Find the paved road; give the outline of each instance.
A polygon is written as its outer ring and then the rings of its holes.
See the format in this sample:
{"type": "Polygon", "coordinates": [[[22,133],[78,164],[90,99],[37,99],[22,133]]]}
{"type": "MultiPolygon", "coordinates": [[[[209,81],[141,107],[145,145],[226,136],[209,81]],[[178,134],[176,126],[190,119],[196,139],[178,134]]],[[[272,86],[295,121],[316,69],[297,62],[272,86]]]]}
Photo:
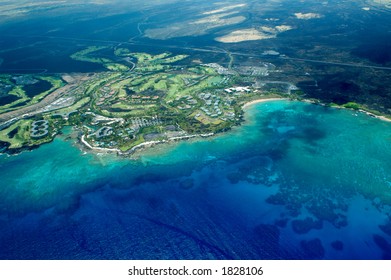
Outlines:
{"type": "Polygon", "coordinates": [[[385,70],[391,70],[391,67],[387,67],[377,66],[367,65],[351,63],[346,63],[334,62],[318,60],[309,59],[305,59],[288,57],[280,57],[281,59],[294,61],[298,61],[314,63],[327,64],[332,65],[343,66],[352,67],[367,68],[385,70]]]}

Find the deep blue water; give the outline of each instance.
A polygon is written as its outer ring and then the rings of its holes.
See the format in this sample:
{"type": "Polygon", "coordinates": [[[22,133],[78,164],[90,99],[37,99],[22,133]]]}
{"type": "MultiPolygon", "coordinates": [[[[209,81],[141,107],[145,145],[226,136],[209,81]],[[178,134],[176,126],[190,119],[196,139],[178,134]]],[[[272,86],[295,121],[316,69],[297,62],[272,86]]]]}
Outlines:
{"type": "Polygon", "coordinates": [[[339,110],[297,102],[279,101],[254,105],[247,110],[245,124],[227,133],[211,138],[158,146],[138,154],[137,159],[123,159],[110,155],[83,154],[71,141],[60,138],[33,151],[14,156],[0,156],[1,185],[0,190],[0,259],[374,259],[391,258],[390,192],[391,184],[391,124],[349,110],[339,110]]]}

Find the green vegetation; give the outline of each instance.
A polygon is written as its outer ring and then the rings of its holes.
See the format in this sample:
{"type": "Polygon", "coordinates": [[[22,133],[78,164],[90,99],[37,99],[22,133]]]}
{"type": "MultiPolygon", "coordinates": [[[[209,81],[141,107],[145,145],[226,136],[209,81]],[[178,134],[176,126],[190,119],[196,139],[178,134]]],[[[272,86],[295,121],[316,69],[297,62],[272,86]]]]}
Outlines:
{"type": "Polygon", "coordinates": [[[7,142],[11,144],[10,148],[12,149],[19,148],[29,144],[30,138],[30,126],[32,122],[32,120],[22,120],[18,122],[5,129],[0,131],[0,141],[7,142]]]}
{"type": "Polygon", "coordinates": [[[123,48],[117,48],[116,50],[115,48],[114,54],[119,57],[126,57],[131,56],[131,51],[129,49],[123,48]]]}
{"type": "MultiPolygon", "coordinates": [[[[257,99],[285,96],[277,83],[268,86],[268,94],[252,88],[257,76],[233,74],[217,64],[180,66],[174,64],[188,57],[185,55],[173,55],[167,52],[159,54],[151,54],[140,52],[132,53],[129,49],[121,48],[114,49],[111,57],[109,53],[110,49],[103,47],[90,47],[72,55],[72,59],[102,64],[109,71],[96,73],[73,85],[70,99],[74,102],[56,110],[51,110],[35,116],[34,120],[47,119],[50,126],[50,133],[42,139],[34,139],[30,137],[32,120],[21,119],[0,132],[0,141],[9,142],[12,148],[21,148],[48,142],[66,125],[78,127],[84,138],[92,147],[118,149],[125,152],[146,141],[166,140],[171,138],[199,134],[223,132],[240,123],[243,117],[242,104],[257,99]],[[105,58],[98,55],[105,49],[105,58]],[[128,66],[117,61],[128,61],[128,66]]],[[[29,99],[21,86],[13,82],[11,76],[1,75],[0,81],[11,86],[9,93],[18,96],[18,100],[0,108],[0,110],[6,110],[17,103],[26,102],[25,106],[37,103],[50,93],[64,85],[62,80],[55,76],[34,76],[22,78],[17,82],[33,82],[34,78],[51,82],[52,88],[29,99]]],[[[347,108],[360,109],[360,105],[353,102],[342,105],[347,108]]],[[[286,97],[293,98],[299,96],[294,93],[286,97]]]]}
{"type": "Polygon", "coordinates": [[[128,71],[130,70],[129,67],[126,66],[118,63],[106,63],[105,66],[108,70],[113,71],[117,71],[121,72],[124,71],[128,71]]]}
{"type": "Polygon", "coordinates": [[[95,57],[90,55],[101,50],[106,49],[106,47],[91,46],[86,49],[80,51],[71,55],[71,58],[78,61],[82,61],[87,62],[104,64],[107,63],[111,63],[111,60],[105,58],[95,57]]]}
{"type": "Polygon", "coordinates": [[[349,102],[347,103],[343,105],[341,105],[345,108],[357,110],[361,109],[362,107],[361,105],[354,102],[349,102]]]}
{"type": "MultiPolygon", "coordinates": [[[[235,82],[241,82],[219,74],[213,67],[197,65],[190,67],[177,66],[171,65],[184,59],[187,55],[173,55],[167,52],[159,54],[133,53],[128,49],[120,48],[114,50],[114,55],[112,61],[116,61],[115,57],[130,57],[137,64],[131,73],[122,73],[130,68],[123,68],[121,64],[111,63],[109,69],[114,73],[110,76],[103,74],[89,83],[84,93],[91,97],[91,101],[85,101],[86,105],[90,102],[91,113],[99,115],[83,125],[90,127],[95,126],[94,132],[89,132],[88,141],[93,141],[89,144],[97,147],[118,148],[122,151],[126,151],[135,146],[151,139],[163,140],[176,135],[216,132],[224,131],[238,123],[235,118],[237,111],[229,104],[236,99],[244,101],[254,98],[253,94],[238,91],[234,94],[229,94],[224,91],[225,87],[233,86],[235,82]],[[104,127],[111,133],[97,136],[95,132],[104,127]],[[165,130],[166,126],[171,127],[178,125],[179,131],[165,130]]],[[[75,55],[79,58],[84,57],[91,62],[102,63],[107,66],[107,61],[103,61],[92,55],[102,49],[90,48],[75,55]]]]}
{"type": "Polygon", "coordinates": [[[15,83],[12,76],[8,75],[0,75],[0,82],[13,88],[7,94],[16,96],[18,99],[6,105],[0,106],[0,114],[17,109],[23,108],[37,103],[54,91],[60,88],[65,85],[64,81],[61,78],[54,75],[53,76],[31,75],[25,75],[18,77],[28,80],[28,81],[33,80],[43,80],[48,82],[51,84],[51,88],[46,91],[40,93],[31,98],[27,96],[25,90],[23,89],[24,85],[19,85],[15,83]]]}
{"type": "Polygon", "coordinates": [[[151,64],[155,62],[160,63],[165,60],[162,60],[170,55],[170,53],[164,53],[156,55],[152,55],[147,53],[131,53],[131,56],[136,58],[139,65],[141,66],[147,64],[151,64]]]}

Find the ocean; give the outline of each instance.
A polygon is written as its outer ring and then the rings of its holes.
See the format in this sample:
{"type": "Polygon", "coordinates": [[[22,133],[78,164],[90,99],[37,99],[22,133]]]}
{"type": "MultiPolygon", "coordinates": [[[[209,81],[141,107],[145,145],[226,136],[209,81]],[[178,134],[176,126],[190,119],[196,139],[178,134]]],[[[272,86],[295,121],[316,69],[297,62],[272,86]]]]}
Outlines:
{"type": "Polygon", "coordinates": [[[159,145],[138,153],[132,159],[103,154],[83,153],[68,136],[69,128],[51,143],[15,156],[0,155],[0,259],[391,259],[391,124],[358,112],[293,101],[271,101],[250,106],[246,110],[244,124],[226,133],[207,138],[159,145]]]}

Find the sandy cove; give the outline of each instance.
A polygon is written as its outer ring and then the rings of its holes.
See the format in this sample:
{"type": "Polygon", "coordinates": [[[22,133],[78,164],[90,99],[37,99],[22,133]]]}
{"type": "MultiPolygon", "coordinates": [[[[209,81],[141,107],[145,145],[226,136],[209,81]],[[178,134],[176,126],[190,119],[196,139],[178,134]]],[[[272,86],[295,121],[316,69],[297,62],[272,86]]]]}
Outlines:
{"type": "MultiPolygon", "coordinates": [[[[272,101],[285,100],[290,100],[292,99],[284,98],[266,98],[264,99],[258,99],[245,103],[242,108],[244,109],[254,104],[272,101]]],[[[358,111],[366,114],[371,117],[376,118],[383,121],[390,122],[391,122],[391,119],[385,116],[380,115],[376,115],[372,113],[362,109],[358,110],[358,111]]],[[[302,99],[304,100],[299,100],[297,101],[304,102],[305,102],[313,104],[318,104],[323,106],[327,106],[326,104],[320,103],[316,103],[315,101],[306,99],[302,99]]],[[[343,106],[334,107],[334,108],[343,109],[347,110],[349,108],[341,107],[343,106]]]]}
{"type": "Polygon", "coordinates": [[[262,103],[272,101],[277,101],[286,100],[290,100],[286,98],[265,98],[263,99],[257,99],[246,103],[241,107],[244,109],[245,109],[250,106],[258,103],[262,103]]]}

